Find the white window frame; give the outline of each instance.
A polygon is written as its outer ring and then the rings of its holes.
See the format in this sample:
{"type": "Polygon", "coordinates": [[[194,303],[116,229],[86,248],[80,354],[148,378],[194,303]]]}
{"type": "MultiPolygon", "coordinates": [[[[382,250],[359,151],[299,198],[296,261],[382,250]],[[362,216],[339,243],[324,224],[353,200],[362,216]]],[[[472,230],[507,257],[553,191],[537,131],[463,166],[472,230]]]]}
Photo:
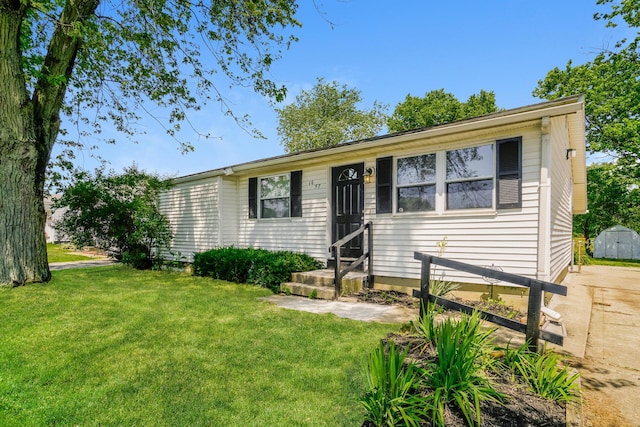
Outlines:
{"type": "Polygon", "coordinates": [[[291,218],[291,175],[288,171],[287,173],[264,176],[258,177],[258,186],[257,190],[258,194],[258,213],[260,219],[275,220],[287,219],[291,218]],[[288,181],[287,192],[286,197],[263,197],[262,190],[262,184],[263,180],[266,180],[280,177],[286,177],[288,181]],[[276,200],[279,199],[287,199],[288,201],[287,206],[288,208],[286,216],[282,216],[268,217],[263,216],[264,211],[263,202],[266,200],[276,200]]]}
{"type": "Polygon", "coordinates": [[[448,150],[444,150],[444,186],[443,190],[445,211],[464,211],[484,209],[495,209],[495,201],[496,157],[496,144],[495,143],[482,144],[448,150]],[[468,178],[446,179],[447,167],[446,159],[449,152],[452,152],[477,147],[491,147],[491,163],[490,170],[492,171],[492,175],[478,176],[468,178]],[[487,181],[491,179],[491,206],[481,207],[459,208],[451,209],[448,205],[448,199],[449,195],[448,190],[449,184],[472,182],[479,181],[487,181]]]}
{"type": "Polygon", "coordinates": [[[430,153],[425,153],[400,157],[396,158],[394,162],[394,175],[393,180],[395,184],[394,196],[395,206],[395,211],[400,214],[405,213],[417,213],[434,212],[437,210],[438,198],[438,156],[436,152],[432,152],[430,153]],[[421,157],[424,156],[435,156],[435,166],[434,181],[419,181],[402,184],[398,184],[398,162],[410,158],[421,157]],[[417,210],[412,210],[404,212],[400,206],[400,189],[404,188],[421,187],[425,186],[433,186],[435,194],[434,201],[434,205],[433,209],[417,210]]]}
{"type": "Polygon", "coordinates": [[[394,215],[444,215],[452,213],[457,214],[475,212],[495,212],[496,208],[496,155],[497,146],[495,141],[487,141],[448,149],[439,150],[434,152],[417,153],[405,156],[393,158],[393,209],[394,215]],[[446,179],[446,163],[447,153],[458,150],[485,146],[491,146],[492,152],[491,167],[492,175],[482,176],[465,179],[446,179]],[[447,188],[448,184],[459,182],[465,182],[489,180],[490,179],[492,183],[491,195],[491,207],[449,209],[447,205],[447,188]],[[436,157],[436,165],[435,182],[415,183],[398,185],[398,178],[398,160],[402,159],[434,154],[436,157]],[[399,188],[435,184],[435,210],[408,211],[399,212],[399,188]]]}

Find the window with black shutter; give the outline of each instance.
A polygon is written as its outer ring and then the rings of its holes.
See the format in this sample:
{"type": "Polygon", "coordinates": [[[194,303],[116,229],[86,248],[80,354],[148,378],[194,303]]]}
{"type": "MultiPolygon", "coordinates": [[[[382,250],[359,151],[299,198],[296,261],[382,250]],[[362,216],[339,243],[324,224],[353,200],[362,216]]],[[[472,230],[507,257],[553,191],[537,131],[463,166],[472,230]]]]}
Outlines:
{"type": "Polygon", "coordinates": [[[249,218],[275,218],[302,217],[302,171],[295,171],[278,175],[256,178],[249,178],[249,218]]]}
{"type": "Polygon", "coordinates": [[[393,161],[393,157],[385,157],[376,159],[376,213],[392,213],[392,179],[393,169],[392,165],[393,161]]]}
{"type": "Polygon", "coordinates": [[[497,191],[497,209],[518,208],[522,207],[522,137],[506,139],[496,141],[497,151],[497,157],[496,161],[497,169],[496,173],[497,191]]]}

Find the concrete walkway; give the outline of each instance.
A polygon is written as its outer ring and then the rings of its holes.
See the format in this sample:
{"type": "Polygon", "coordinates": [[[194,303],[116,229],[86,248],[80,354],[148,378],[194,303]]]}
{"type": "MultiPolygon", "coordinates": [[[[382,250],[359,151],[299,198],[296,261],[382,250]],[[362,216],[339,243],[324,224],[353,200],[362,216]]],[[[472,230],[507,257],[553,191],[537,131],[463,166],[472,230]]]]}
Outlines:
{"type": "Polygon", "coordinates": [[[107,258],[96,259],[79,261],[64,262],[50,263],[48,268],[52,271],[68,269],[75,268],[85,268],[112,265],[116,263],[115,261],[107,258]]]}
{"type": "Polygon", "coordinates": [[[262,299],[284,308],[310,312],[319,314],[332,313],[338,317],[362,321],[386,323],[405,323],[416,319],[418,315],[418,310],[403,307],[357,302],[310,299],[306,297],[274,295],[262,299]]]}
{"type": "MultiPolygon", "coordinates": [[[[615,280],[619,285],[621,276],[625,271],[610,267],[582,266],[582,273],[570,273],[563,283],[568,288],[566,297],[554,295],[547,306],[562,315],[562,321],[566,329],[567,335],[564,340],[563,346],[555,346],[557,351],[572,356],[581,358],[585,357],[591,321],[593,302],[593,287],[608,280],[615,280]]],[[[343,301],[314,300],[304,297],[275,295],[265,298],[265,300],[285,308],[316,313],[332,313],[339,317],[363,321],[370,321],[386,323],[405,323],[416,319],[419,310],[396,306],[390,306],[352,301],[343,301]]],[[[505,343],[511,340],[513,344],[524,343],[524,335],[501,327],[497,334],[500,341],[505,343]]],[[[637,273],[632,271],[627,279],[635,280],[640,292],[640,275],[636,277],[637,273]]],[[[640,309],[636,312],[640,315],[640,309]]]]}

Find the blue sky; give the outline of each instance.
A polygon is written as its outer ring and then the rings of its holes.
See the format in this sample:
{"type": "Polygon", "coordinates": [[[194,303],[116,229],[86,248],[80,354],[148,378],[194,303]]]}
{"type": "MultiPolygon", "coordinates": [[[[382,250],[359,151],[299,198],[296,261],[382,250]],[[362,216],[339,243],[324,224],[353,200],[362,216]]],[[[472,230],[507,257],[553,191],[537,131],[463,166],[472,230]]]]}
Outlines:
{"type": "MultiPolygon", "coordinates": [[[[389,105],[388,113],[409,94],[419,97],[432,90],[443,88],[463,101],[481,89],[495,91],[498,107],[513,108],[539,102],[531,93],[552,67],[564,67],[570,58],[578,65],[590,60],[602,48],[611,48],[624,33],[623,29],[606,29],[603,22],[592,20],[594,12],[608,10],[595,4],[595,0],[485,0],[432,1],[424,0],[318,0],[299,0],[298,18],[304,26],[294,32],[300,38],[272,68],[271,78],[288,87],[288,104],[303,89],[311,89],[318,77],[346,84],[361,91],[363,99],[362,107],[370,107],[375,100],[389,105]]],[[[194,142],[195,152],[181,154],[175,141],[165,134],[152,117],[140,124],[145,133],[136,137],[137,145],[120,136],[118,145],[101,147],[100,153],[116,171],[135,162],[143,169],[174,177],[283,154],[276,130],[277,115],[267,101],[249,90],[234,88],[228,94],[237,115],[249,114],[255,126],[265,135],[267,139],[255,139],[222,114],[218,105],[212,104],[188,117],[200,133],[210,133],[218,138],[204,140],[186,129],[181,136],[194,142]]],[[[86,153],[80,153],[76,161],[79,166],[90,169],[96,166],[86,153]]]]}

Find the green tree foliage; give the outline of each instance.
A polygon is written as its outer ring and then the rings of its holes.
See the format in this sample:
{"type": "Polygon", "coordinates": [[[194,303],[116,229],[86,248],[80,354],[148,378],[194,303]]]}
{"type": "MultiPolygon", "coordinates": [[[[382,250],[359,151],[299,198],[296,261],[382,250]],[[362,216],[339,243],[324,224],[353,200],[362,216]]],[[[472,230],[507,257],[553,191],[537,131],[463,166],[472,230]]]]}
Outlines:
{"type": "Polygon", "coordinates": [[[95,246],[138,268],[147,268],[152,265],[153,249],[167,247],[172,237],[168,220],[160,212],[157,205],[159,193],[171,187],[171,181],[162,179],[156,175],[140,171],[134,166],[124,170],[121,174],[99,170],[92,174],[83,171],[75,174],[73,181],[64,191],[61,198],[55,203],[58,208],[67,208],[61,220],[56,225],[57,230],[69,237],[77,247],[95,246]]]}
{"type": "Polygon", "coordinates": [[[587,169],[587,192],[589,213],[574,216],[574,234],[593,239],[602,231],[612,226],[620,224],[629,228],[640,231],[640,180],[631,176],[632,174],[622,166],[610,163],[590,165],[587,169]]]}
{"type": "Polygon", "coordinates": [[[453,94],[445,92],[443,88],[427,92],[424,97],[416,97],[408,94],[403,102],[396,105],[393,114],[387,119],[387,127],[390,132],[398,132],[443,124],[467,118],[474,117],[499,111],[495,101],[495,95],[492,91],[488,92],[483,90],[476,94],[471,95],[466,102],[459,101],[453,94]]]}
{"type": "MultiPolygon", "coordinates": [[[[533,92],[535,96],[548,99],[577,94],[584,94],[587,125],[587,139],[588,149],[593,152],[603,152],[617,157],[626,164],[634,164],[640,160],[640,33],[636,32],[636,37],[631,40],[623,39],[616,44],[613,50],[602,51],[591,61],[576,67],[570,59],[563,70],[557,67],[550,71],[533,92]]],[[[640,28],[640,0],[597,0],[598,5],[611,4],[611,11],[607,13],[596,13],[593,18],[605,21],[608,27],[616,27],[621,21],[631,29],[640,28]]]]}
{"type": "MultiPolygon", "coordinates": [[[[0,224],[12,224],[0,228],[0,283],[16,285],[49,280],[44,233],[45,214],[42,200],[46,170],[55,144],[65,144],[66,164],[89,135],[98,135],[108,122],[129,137],[141,129],[135,125],[143,114],[154,110],[159,124],[175,139],[188,111],[201,109],[208,102],[218,102],[223,113],[232,116],[243,125],[249,125],[244,116],[234,114],[226,100],[224,88],[236,86],[250,87],[276,102],[284,99],[286,91],[267,77],[272,64],[295,38],[289,31],[301,24],[294,18],[298,6],[294,0],[138,1],[88,0],[53,0],[31,1],[0,0],[0,206],[0,224]],[[69,139],[61,125],[64,114],[70,124],[80,130],[79,138],[69,139]]],[[[183,149],[191,149],[189,141],[181,141],[183,149]]]]}
{"type": "Polygon", "coordinates": [[[346,85],[341,85],[335,81],[329,83],[319,77],[316,84],[310,91],[303,90],[296,98],[295,102],[284,107],[276,109],[279,120],[277,131],[281,138],[281,143],[288,153],[332,146],[340,143],[372,137],[382,129],[386,117],[384,112],[387,107],[374,101],[372,109],[359,109],[357,105],[362,101],[361,92],[346,85]]]}

